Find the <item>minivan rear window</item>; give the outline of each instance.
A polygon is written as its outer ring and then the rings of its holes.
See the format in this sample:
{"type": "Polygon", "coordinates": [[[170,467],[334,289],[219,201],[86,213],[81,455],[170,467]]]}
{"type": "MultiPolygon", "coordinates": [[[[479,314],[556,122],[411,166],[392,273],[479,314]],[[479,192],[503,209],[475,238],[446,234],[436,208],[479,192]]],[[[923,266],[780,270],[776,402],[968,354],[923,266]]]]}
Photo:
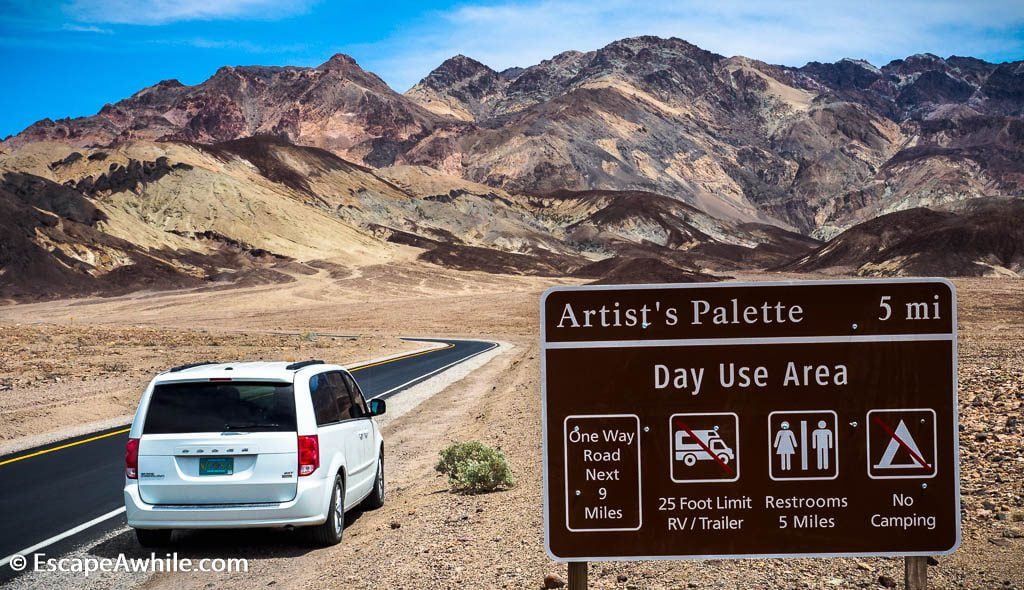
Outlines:
{"type": "Polygon", "coordinates": [[[292,385],[287,383],[265,382],[220,382],[168,383],[155,386],[144,422],[143,434],[157,434],[236,431],[296,431],[295,405],[292,385]]]}

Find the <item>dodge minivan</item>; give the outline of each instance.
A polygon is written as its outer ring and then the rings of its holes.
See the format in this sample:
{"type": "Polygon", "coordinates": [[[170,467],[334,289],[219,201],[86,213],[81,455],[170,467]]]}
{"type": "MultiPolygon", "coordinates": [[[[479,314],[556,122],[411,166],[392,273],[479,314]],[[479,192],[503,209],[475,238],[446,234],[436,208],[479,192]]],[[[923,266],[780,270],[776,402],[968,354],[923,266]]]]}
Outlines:
{"type": "Polygon", "coordinates": [[[197,363],[173,368],[155,377],[145,390],[131,426],[126,450],[124,494],[127,520],[142,546],[153,547],[169,543],[173,529],[272,527],[303,527],[316,544],[333,545],[341,541],[346,511],[356,507],[377,508],[385,502],[383,439],[373,417],[385,413],[385,401],[374,399],[367,402],[353,376],[342,367],[317,361],[292,362],[197,363]]]}

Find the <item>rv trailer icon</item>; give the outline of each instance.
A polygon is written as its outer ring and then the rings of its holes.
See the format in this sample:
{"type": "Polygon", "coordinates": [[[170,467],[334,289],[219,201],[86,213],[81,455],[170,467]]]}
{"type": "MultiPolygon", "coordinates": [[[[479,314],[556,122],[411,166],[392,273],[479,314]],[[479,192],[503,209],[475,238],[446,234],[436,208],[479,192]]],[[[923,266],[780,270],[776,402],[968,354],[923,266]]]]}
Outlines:
{"type": "Polygon", "coordinates": [[[677,461],[683,461],[685,465],[691,467],[701,460],[714,460],[715,456],[726,465],[735,458],[734,451],[726,445],[718,432],[720,426],[716,425],[711,429],[699,430],[678,430],[675,434],[675,452],[677,461]]]}
{"type": "Polygon", "coordinates": [[[739,439],[738,416],[730,411],[719,413],[702,413],[674,414],[670,417],[671,447],[670,477],[675,483],[686,483],[736,481],[739,477],[739,439]]]}

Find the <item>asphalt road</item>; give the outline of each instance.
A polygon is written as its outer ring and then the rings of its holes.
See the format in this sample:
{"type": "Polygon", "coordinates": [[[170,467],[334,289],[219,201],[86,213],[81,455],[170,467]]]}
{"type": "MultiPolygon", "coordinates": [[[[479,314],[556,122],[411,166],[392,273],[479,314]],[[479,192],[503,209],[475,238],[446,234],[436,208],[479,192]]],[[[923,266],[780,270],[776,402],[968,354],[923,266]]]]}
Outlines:
{"type": "MultiPolygon", "coordinates": [[[[0,559],[73,530],[95,519],[100,521],[40,549],[50,557],[56,557],[65,551],[107,531],[125,525],[124,513],[110,514],[123,508],[123,463],[127,432],[126,426],[82,436],[0,457],[0,559]]],[[[448,368],[496,346],[492,343],[460,340],[428,340],[422,342],[442,342],[447,347],[356,367],[351,370],[367,398],[387,398],[448,368]]],[[[0,583],[14,575],[5,561],[0,570],[0,583]]]]}

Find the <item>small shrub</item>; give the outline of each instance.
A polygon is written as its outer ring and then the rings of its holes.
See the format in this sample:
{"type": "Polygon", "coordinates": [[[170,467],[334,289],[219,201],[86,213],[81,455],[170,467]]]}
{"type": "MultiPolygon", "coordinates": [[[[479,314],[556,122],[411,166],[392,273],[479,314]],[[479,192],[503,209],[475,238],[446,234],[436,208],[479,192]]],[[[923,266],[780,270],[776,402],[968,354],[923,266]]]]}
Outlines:
{"type": "Polygon", "coordinates": [[[318,339],[318,334],[315,332],[306,332],[301,335],[302,339],[308,342],[316,342],[318,339]]]}
{"type": "Polygon", "coordinates": [[[513,478],[505,457],[500,450],[490,447],[478,441],[453,442],[440,453],[440,459],[435,468],[439,472],[447,475],[450,483],[456,490],[472,494],[493,491],[498,489],[511,487],[514,483],[513,478]]]}

